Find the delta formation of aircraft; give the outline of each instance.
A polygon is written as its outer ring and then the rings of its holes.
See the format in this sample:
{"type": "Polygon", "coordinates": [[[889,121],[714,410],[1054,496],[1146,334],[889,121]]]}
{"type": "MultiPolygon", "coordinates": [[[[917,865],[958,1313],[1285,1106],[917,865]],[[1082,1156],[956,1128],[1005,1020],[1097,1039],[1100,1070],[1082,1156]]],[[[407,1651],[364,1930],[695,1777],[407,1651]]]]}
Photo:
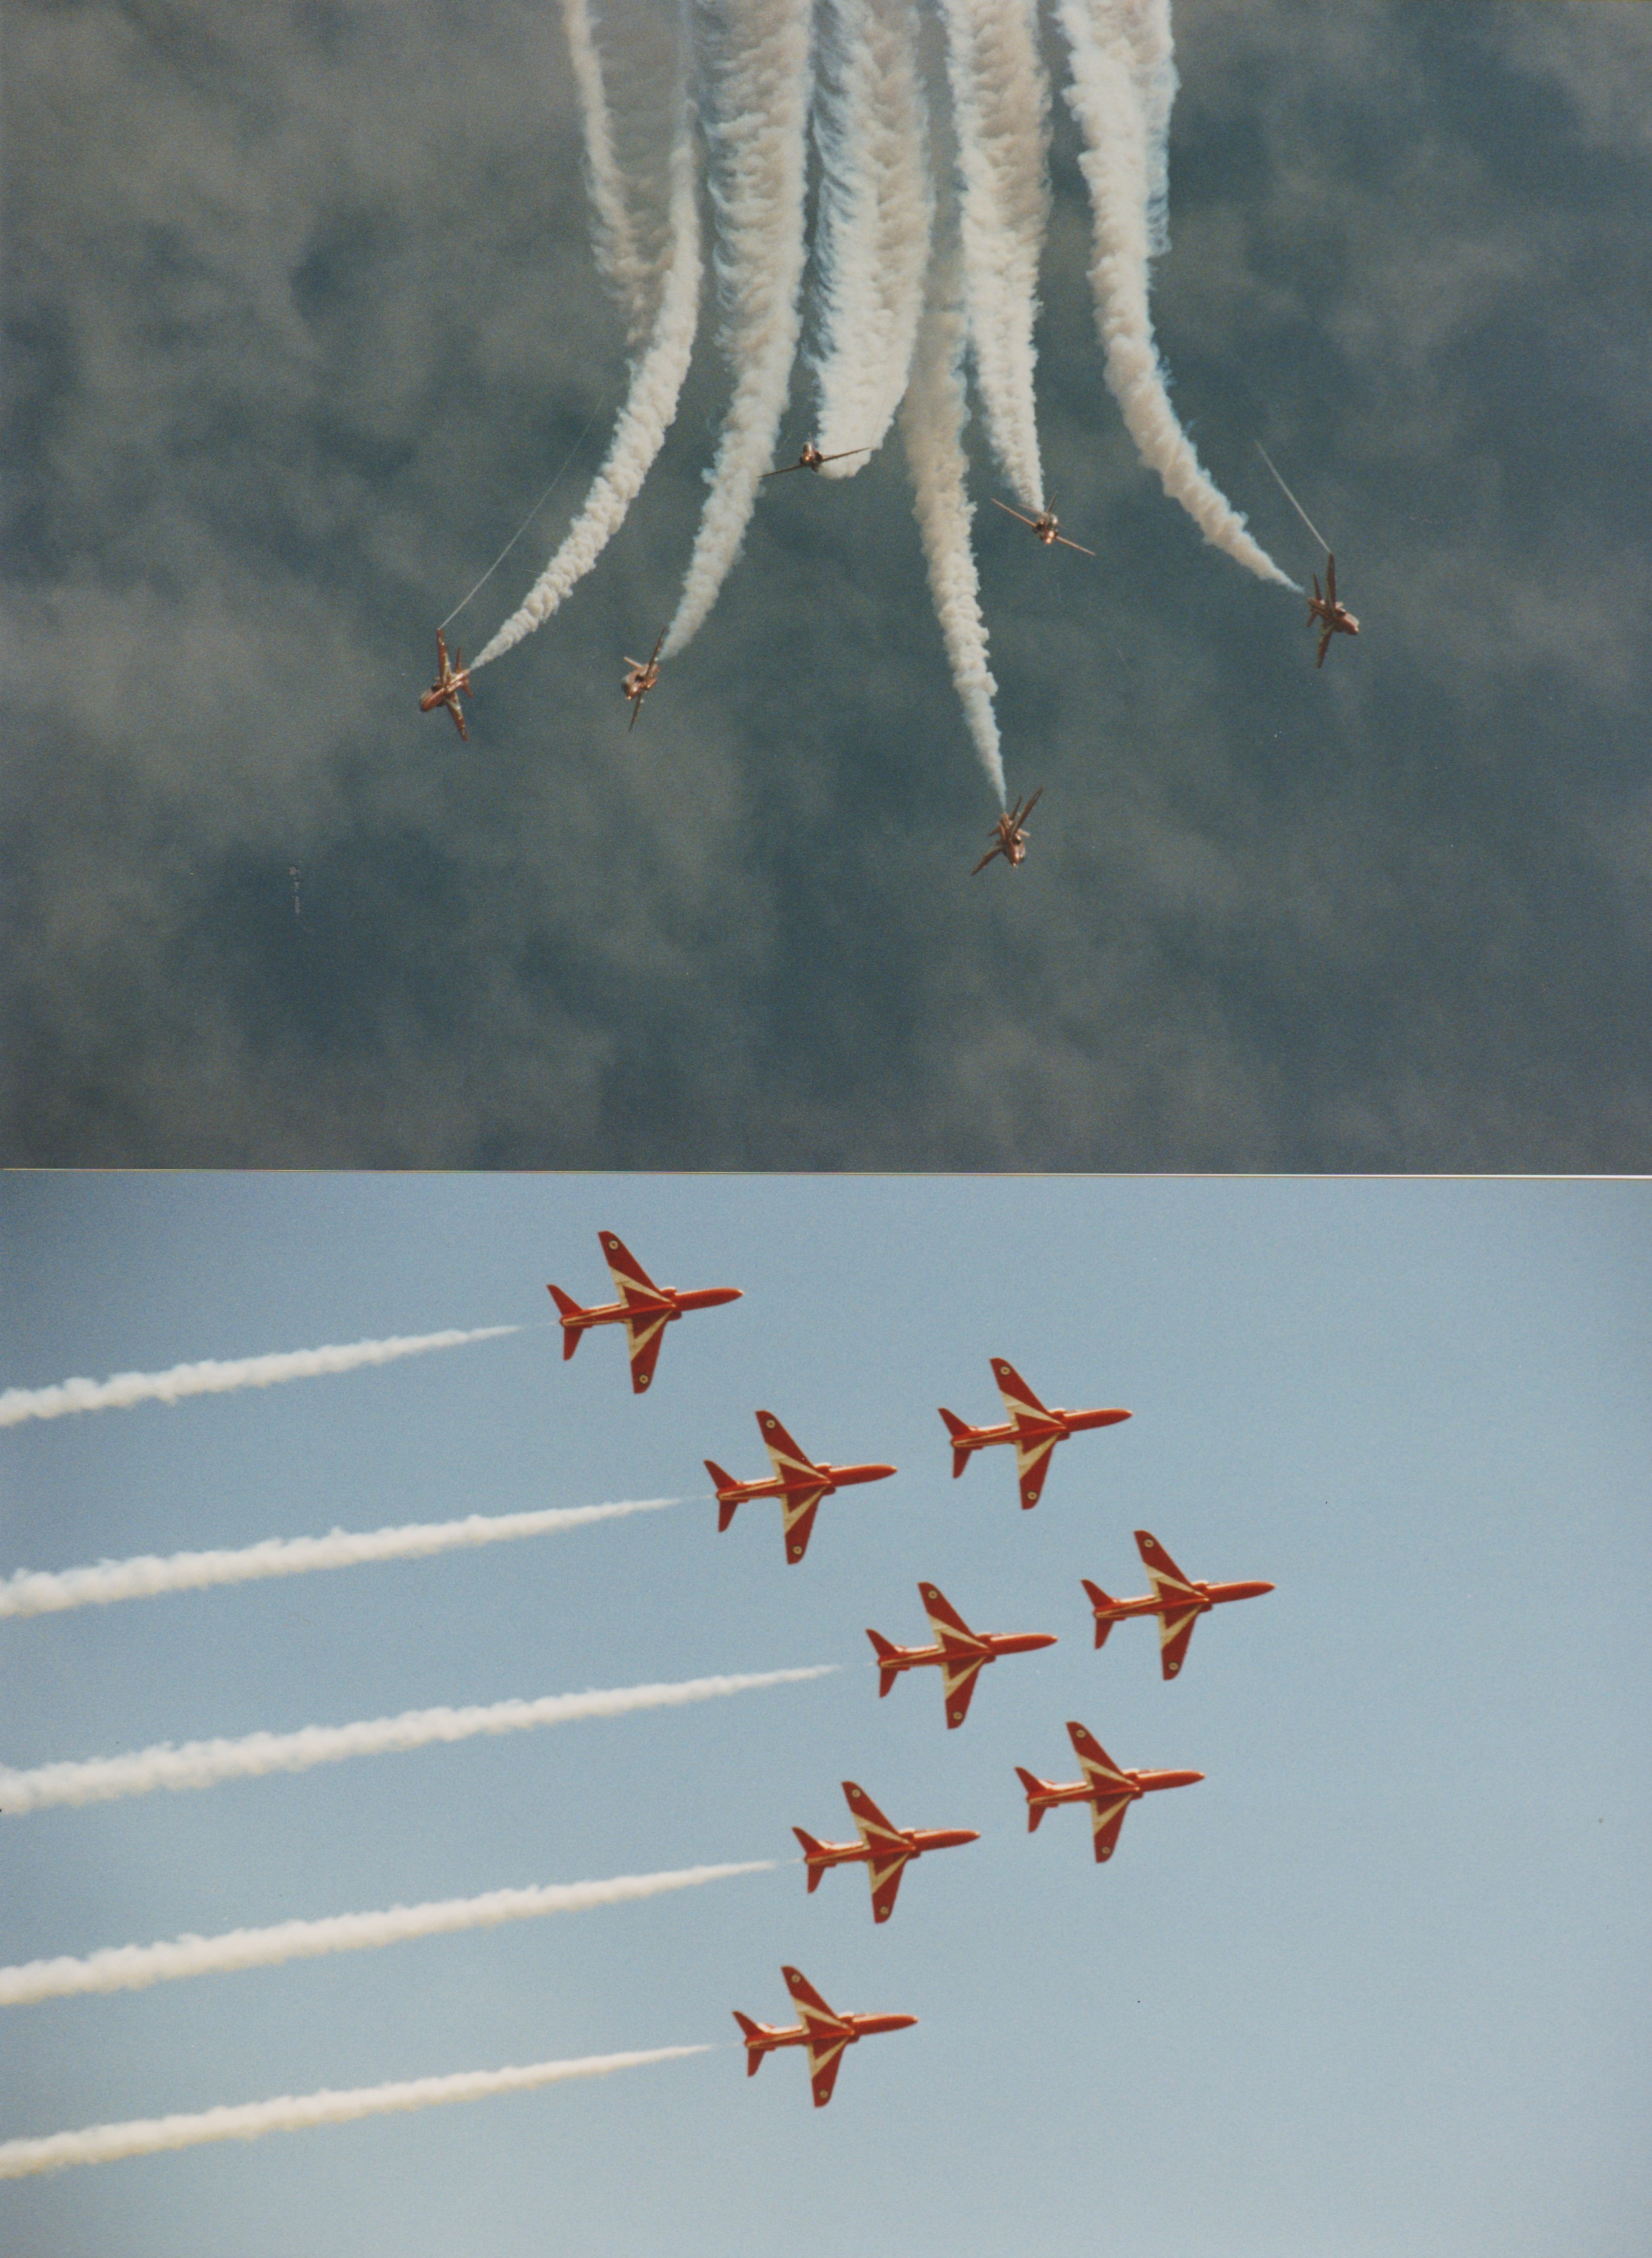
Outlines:
{"type": "MultiPolygon", "coordinates": [[[[613,1304],[585,1309],[552,1284],[568,1360],[585,1329],[619,1324],[626,1328],[634,1393],[645,1393],[652,1378],[666,1325],[684,1314],[741,1298],[740,1289],[660,1288],[616,1235],[605,1230],[598,1234],[619,1298],[613,1304]]],[[[1007,1416],[1003,1424],[975,1427],[941,1407],[956,1479],[976,1451],[1004,1445],[1015,1449],[1022,1509],[1038,1505],[1056,1445],[1076,1432],[1117,1424],[1132,1416],[1123,1409],[1066,1409],[1045,1405],[1007,1359],[990,1360],[1007,1416]]],[[[1056,1644],[1056,1634],[976,1632],[932,1582],[918,1587],[934,1637],[930,1646],[900,1647],[869,1628],[883,1699],[904,1671],[933,1666],[941,1672],[947,1728],[963,1725],[980,1673],[990,1662],[1056,1644]]],[[[819,1502],[842,1487],[889,1478],[897,1469],[883,1462],[838,1466],[809,1459],[771,1411],[755,1414],[774,1473],[771,1479],[740,1482],[711,1459],[705,1462],[716,1490],[719,1531],[727,1531],[740,1504],[758,1497],[780,1500],[788,1565],[803,1560],[819,1502]]],[[[1117,1600],[1088,1579],[1081,1580],[1094,1616],[1095,1648],[1103,1647],[1115,1622],[1140,1615],[1159,1618],[1163,1679],[1181,1673],[1197,1619],[1220,1605],[1273,1591],[1266,1580],[1212,1583],[1188,1577],[1152,1533],[1138,1530],[1135,1539],[1152,1590],[1147,1595],[1117,1600]]],[[[810,1895],[833,1865],[861,1864],[867,1868],[876,1925],[890,1921],[907,1864],[928,1852],[979,1841],[978,1829],[897,1828],[855,1781],[841,1782],[859,1840],[827,1843],[795,1826],[810,1895]]],[[[1110,1861],[1131,1804],[1150,1793],[1200,1781],[1197,1770],[1132,1771],[1118,1765],[1083,1724],[1069,1720],[1067,1728],[1083,1777],[1060,1784],[1016,1766],[1026,1800],[1029,1833],[1059,1803],[1090,1805],[1095,1862],[1110,1861]]],[[[800,2019],[793,2027],[766,2026],[734,2011],[752,2075],[768,2052],[794,2047],[807,2050],[814,2106],[829,2103],[845,2050],[861,2038],[914,2026],[913,2015],[847,2013],[833,2009],[795,1967],[781,1970],[800,2019]]]]}
{"type": "Polygon", "coordinates": [[[1010,869],[1018,868],[1025,858],[1026,840],[1026,820],[1044,788],[1040,785],[1024,804],[1018,799],[1011,808],[997,819],[988,837],[994,842],[975,867],[970,875],[978,875],[996,856],[1003,856],[1010,869]]]}

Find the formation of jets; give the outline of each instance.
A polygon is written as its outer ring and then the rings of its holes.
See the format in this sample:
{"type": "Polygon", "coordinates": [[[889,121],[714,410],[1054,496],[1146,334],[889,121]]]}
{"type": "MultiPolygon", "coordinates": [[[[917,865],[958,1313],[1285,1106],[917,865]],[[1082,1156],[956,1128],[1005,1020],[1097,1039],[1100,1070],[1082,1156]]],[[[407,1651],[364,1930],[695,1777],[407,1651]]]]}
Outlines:
{"type": "MultiPolygon", "coordinates": [[[[1001,1446],[1014,1450],[1021,1509],[1039,1503],[1057,1445],[1075,1434],[1116,1425],[1132,1417],[1123,1408],[1071,1409],[1047,1406],[1006,1358],[989,1360],[1006,1415],[1003,1422],[975,1426],[940,1406],[955,1480],[977,1452],[1001,1446]]],[[[933,1643],[904,1647],[869,1628],[882,1700],[906,1672],[932,1667],[940,1673],[947,1730],[964,1725],[982,1671],[997,1660],[1055,1645],[1054,1632],[975,1630],[932,1581],[918,1585],[933,1643]]],[[[567,1360],[586,1330],[612,1324],[626,1328],[633,1392],[649,1389],[667,1325],[684,1315],[741,1298],[737,1288],[661,1288],[613,1232],[598,1234],[619,1298],[612,1304],[584,1308],[552,1284],[567,1360]]],[[[772,1470],[770,1477],[741,1481],[713,1460],[704,1461],[715,1489],[718,1531],[727,1531],[741,1504],[769,1497],[780,1502],[787,1565],[804,1560],[821,1500],[842,1488],[892,1477],[898,1469],[883,1461],[840,1466],[812,1460],[771,1410],[755,1415],[772,1470]]],[[[876,1925],[890,1921],[907,1865],[926,1854],[977,1842],[980,1831],[963,1828],[903,1828],[894,1823],[855,1780],[841,1782],[857,1839],[827,1842],[795,1825],[809,1895],[834,1865],[866,1867],[876,1925]]],[[[1149,1615],[1159,1622],[1162,1678],[1168,1682],[1181,1673],[1198,1618],[1222,1605],[1273,1591],[1266,1580],[1208,1582],[1187,1576],[1151,1531],[1136,1530],[1136,1542],[1152,1591],[1118,1600],[1088,1579],[1081,1579],[1100,1650],[1117,1621],[1149,1615]]],[[[1031,1833],[1057,1804],[1088,1804],[1096,1863],[1112,1859],[1129,1807],[1147,1795],[1202,1780],[1198,1770],[1130,1770],[1117,1764],[1085,1725],[1070,1720],[1066,1728],[1082,1775],[1074,1782],[1051,1781],[1017,1765],[1031,1833]]],[[[799,2020],[791,2026],[768,2026],[734,2010],[751,2075],[768,2053],[793,2047],[807,2052],[814,2106],[829,2103],[845,2051],[861,2038],[912,2027],[913,2014],[845,2013],[832,2008],[795,1966],[781,1970],[799,2020]]]]}

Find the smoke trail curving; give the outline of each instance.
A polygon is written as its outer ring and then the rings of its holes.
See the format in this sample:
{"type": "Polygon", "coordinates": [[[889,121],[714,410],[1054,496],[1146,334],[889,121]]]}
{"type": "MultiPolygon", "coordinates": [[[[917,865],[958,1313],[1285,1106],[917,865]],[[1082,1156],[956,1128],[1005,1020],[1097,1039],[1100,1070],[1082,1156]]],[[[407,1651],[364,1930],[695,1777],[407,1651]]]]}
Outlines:
{"type": "Polygon", "coordinates": [[[98,2163],[227,2139],[255,2139],[271,2132],[295,2130],[517,2091],[570,2080],[605,2076],[618,2070],[678,2059],[713,2049],[704,2044],[573,2059],[447,2076],[237,2105],[223,2105],[198,2113],[133,2121],[0,2143],[0,2178],[15,2178],[82,2164],[98,2163]]]}
{"type": "Polygon", "coordinates": [[[471,672],[510,650],[549,617],[593,564],[626,516],[664,441],[690,362],[696,329],[702,274],[694,130],[685,103],[670,161],[669,250],[660,299],[647,345],[634,363],[630,386],[603,466],[559,548],[514,614],[505,621],[471,664],[471,672]]]}
{"type": "Polygon", "coordinates": [[[932,218],[925,105],[918,74],[915,13],[911,0],[828,0],[825,65],[815,130],[823,172],[817,227],[823,342],[814,359],[820,401],[816,443],[827,456],[863,449],[821,468],[826,479],[854,476],[884,440],[906,386],[921,315],[932,218]]]}
{"type": "Polygon", "coordinates": [[[587,1719],[684,1705],[830,1674],[838,1665],[819,1665],[752,1674],[729,1675],[457,1708],[442,1707],[336,1727],[311,1727],[281,1736],[263,1731],[240,1739],[165,1744],[114,1757],[58,1762],[20,1772],[0,1767],[0,1809],[8,1814],[134,1796],[163,1787],[174,1791],[209,1787],[223,1781],[307,1770],[317,1765],[587,1719]]]}
{"type": "Polygon", "coordinates": [[[167,1558],[149,1556],[57,1572],[18,1571],[0,1585],[0,1618],[29,1616],[136,1598],[395,1559],[421,1559],[455,1550],[554,1532],[594,1522],[666,1509],[682,1500],[660,1498],[484,1516],[477,1514],[450,1522],[388,1527],[370,1532],[333,1531],[324,1537],[270,1538],[242,1549],[179,1553],[167,1558]]]}
{"type": "Polygon", "coordinates": [[[211,1937],[185,1936],[173,1942],[105,1949],[82,1958],[66,1956],[0,1968],[0,2006],[31,2004],[48,1999],[145,1988],[159,1982],[279,1964],[292,1959],[388,1945],[524,1919],[633,1902],[747,1873],[774,1871],[775,1861],[703,1866],[557,1885],[499,1890],[479,1896],[310,1921],[292,1921],[262,1929],[243,1929],[211,1937]]]}
{"type": "Polygon", "coordinates": [[[1049,91],[1038,46],[1036,0],[941,0],[957,151],[965,302],[972,351],[989,437],[1021,505],[1038,513],[1045,505],[1035,411],[1033,330],[1039,259],[1048,217],[1049,91]]]}
{"type": "Polygon", "coordinates": [[[599,54],[585,0],[563,0],[564,19],[580,111],[585,153],[587,188],[592,206],[594,247],[599,266],[626,308],[629,322],[628,342],[635,344],[645,330],[652,269],[640,250],[629,208],[626,184],[616,157],[599,54]]]}
{"type": "Polygon", "coordinates": [[[969,539],[973,511],[966,489],[967,460],[961,437],[968,412],[962,366],[965,330],[954,252],[932,275],[930,297],[920,329],[911,381],[901,410],[901,431],[914,484],[914,502],[932,595],[953,676],[976,749],[1002,806],[1007,799],[993,699],[996,685],[987,664],[986,635],[980,612],[977,574],[969,539]]]}
{"type": "Polygon", "coordinates": [[[810,92],[810,0],[715,0],[703,10],[710,23],[706,56],[712,189],[719,225],[717,267],[723,307],[719,339],[735,373],[734,387],[708,482],[711,487],[663,658],[677,656],[703,623],[741,550],[761,478],[772,461],[798,338],[800,288],[805,260],[805,129],[810,92]]]}
{"type": "Polygon", "coordinates": [[[1148,259],[1163,245],[1163,205],[1169,104],[1174,89],[1167,0],[1058,0],[1058,13],[1073,56],[1073,81],[1065,93],[1087,143],[1079,160],[1092,199],[1095,249],[1090,273],[1109,383],[1143,460],[1213,543],[1263,579],[1296,587],[1246,531],[1245,522],[1209,480],[1171,408],[1152,332],[1148,300],[1148,259]]]}
{"type": "Polygon", "coordinates": [[[80,1377],[35,1390],[11,1387],[0,1393],[0,1428],[30,1420],[154,1402],[172,1404],[186,1397],[273,1385],[295,1379],[345,1373],[417,1354],[515,1333],[520,1326],[502,1325],[465,1331],[450,1330],[424,1336],[401,1337],[261,1356],[232,1361],[179,1365],[162,1374],[126,1373],[100,1382],[80,1377]]]}

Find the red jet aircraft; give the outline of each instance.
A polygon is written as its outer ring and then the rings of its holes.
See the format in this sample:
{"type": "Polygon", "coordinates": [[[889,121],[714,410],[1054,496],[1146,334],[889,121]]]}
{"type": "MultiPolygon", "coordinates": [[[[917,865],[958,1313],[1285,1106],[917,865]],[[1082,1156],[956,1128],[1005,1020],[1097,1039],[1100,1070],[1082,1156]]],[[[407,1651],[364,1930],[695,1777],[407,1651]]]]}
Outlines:
{"type": "Polygon", "coordinates": [[[782,1500],[783,1531],[788,1563],[795,1564],[805,1558],[819,1501],[840,1488],[888,1478],[898,1470],[889,1463],[872,1463],[838,1466],[812,1462],[771,1411],[759,1409],[755,1415],[774,1471],[772,1480],[741,1482],[713,1461],[703,1462],[716,1488],[720,1533],[728,1530],[739,1504],[756,1498],[776,1497],[782,1500]]]}
{"type": "Polygon", "coordinates": [[[862,2038],[914,2026],[918,2019],[910,2014],[839,2014],[830,2008],[798,1970],[786,1965],[781,1970],[801,2020],[797,2026],[783,2027],[765,2026],[734,2010],[748,2051],[748,2076],[755,2076],[766,2052],[798,2045],[808,2049],[814,2106],[824,2107],[830,2100],[845,2049],[862,2038]]]}
{"type": "Polygon", "coordinates": [[[621,1323],[627,1330],[633,1388],[639,1395],[648,1390],[663,1343],[664,1327],[687,1312],[720,1305],[742,1297],[741,1289],[678,1290],[657,1286],[614,1234],[602,1230],[598,1235],[620,1298],[614,1304],[584,1308],[552,1283],[547,1288],[559,1312],[564,1335],[564,1360],[571,1360],[585,1329],[621,1323]]]}
{"type": "Polygon", "coordinates": [[[821,1843],[798,1827],[792,1830],[804,1849],[808,1891],[812,1894],[827,1868],[839,1864],[862,1862],[868,1866],[875,1921],[882,1924],[891,1915],[906,1862],[932,1850],[965,1845],[980,1838],[977,1830],[901,1829],[894,1826],[858,1785],[847,1779],[841,1785],[861,1839],[858,1844],[821,1843]]]}
{"type": "Polygon", "coordinates": [[[1085,1777],[1081,1782],[1060,1786],[1044,1781],[1024,1768],[1016,1767],[1027,1795],[1029,1832],[1036,1831],[1046,1809],[1063,1802],[1087,1801],[1092,1805],[1095,1861],[1102,1864],[1112,1857],[1127,1809],[1145,1793],[1195,1783],[1205,1778],[1199,1771],[1130,1772],[1118,1767],[1082,1725],[1070,1721],[1067,1728],[1085,1777]]]}
{"type": "Polygon", "coordinates": [[[1153,1590],[1152,1594],[1129,1600],[1116,1600],[1088,1579],[1082,1580],[1095,1615],[1096,1649],[1104,1645],[1113,1622],[1138,1615],[1157,1615],[1160,1620],[1162,1676],[1166,1682],[1177,1676],[1182,1665],[1198,1616],[1221,1603],[1260,1595],[1276,1588],[1270,1581],[1254,1580],[1215,1584],[1188,1579],[1150,1532],[1137,1530],[1134,1537],[1153,1590]]]}
{"type": "Polygon", "coordinates": [[[872,451],[863,447],[827,455],[823,453],[811,442],[805,442],[799,456],[795,462],[779,467],[762,475],[763,479],[804,469],[818,472],[823,464],[872,451]]]}
{"type": "Polygon", "coordinates": [[[437,630],[439,671],[437,680],[420,699],[420,710],[426,714],[443,706],[450,711],[462,740],[468,742],[468,733],[460,702],[460,692],[471,690],[470,671],[464,664],[462,650],[456,650],[456,660],[450,660],[442,630],[437,630]]]}
{"type": "Polygon", "coordinates": [[[1314,595],[1308,601],[1308,624],[1312,626],[1316,619],[1322,624],[1316,657],[1316,668],[1322,665],[1333,635],[1339,632],[1358,637],[1359,631],[1358,621],[1336,598],[1335,557],[1327,551],[1327,593],[1322,597],[1317,576],[1313,576],[1314,595]]]}
{"type": "Polygon", "coordinates": [[[1112,1425],[1131,1417],[1131,1411],[1119,1409],[1074,1410],[1046,1408],[1007,1360],[994,1357],[990,1363],[1009,1416],[1006,1424],[974,1428],[943,1406],[939,1411],[952,1439],[954,1478],[962,1475],[972,1451],[1011,1443],[1016,1452],[1023,1509],[1030,1509],[1038,1504],[1055,1445],[1074,1432],[1112,1425]]]}
{"type": "Polygon", "coordinates": [[[980,1670],[1002,1656],[1034,1651],[1058,1643],[1055,1634],[979,1634],[972,1631],[934,1585],[921,1581],[918,1588],[937,1641],[929,1647],[899,1648],[871,1629],[867,1634],[876,1653],[880,1674],[879,1698],[888,1695],[899,1672],[918,1666],[939,1665],[942,1671],[947,1728],[957,1729],[965,1720],[980,1670]]]}

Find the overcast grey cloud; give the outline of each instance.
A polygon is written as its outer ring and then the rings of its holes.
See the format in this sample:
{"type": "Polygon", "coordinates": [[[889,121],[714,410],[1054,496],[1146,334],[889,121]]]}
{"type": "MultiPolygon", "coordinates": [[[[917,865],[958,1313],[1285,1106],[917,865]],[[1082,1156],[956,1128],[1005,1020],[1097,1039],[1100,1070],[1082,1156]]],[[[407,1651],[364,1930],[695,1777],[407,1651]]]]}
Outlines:
{"type": "MultiPolygon", "coordinates": [[[[1627,1168],[1652,1146],[1648,683],[1652,9],[1585,0],[1181,0],[1166,254],[1153,304],[1175,404],[1210,472],[1284,566],[1304,579],[1318,560],[1251,444],[1261,438],[1330,539],[1363,632],[1315,670],[1300,605],[1210,550],[1138,462],[1101,373],[1075,129],[1059,101],[1037,369],[1047,490],[1096,562],[1041,548],[984,503],[994,479],[974,422],[979,565],[1010,791],[1046,786],[1025,868],[968,877],[994,810],[959,714],[929,600],[898,442],[847,485],[795,477],[770,486],[716,610],[627,735],[617,675],[672,613],[729,384],[706,319],[676,426],[624,529],[552,621],[479,679],[469,749],[414,703],[433,671],[432,628],[502,544],[596,408],[597,425],[541,519],[454,629],[472,650],[516,601],[581,501],[624,387],[624,328],[592,261],[569,64],[555,11],[540,7],[309,4],[243,11],[109,4],[14,10],[6,77],[6,1159],[28,1162],[615,1167],[1627,1168]]],[[[621,152],[664,159],[671,18],[628,0],[602,15],[621,152]]],[[[800,367],[784,431],[813,429],[800,367]]]]}

